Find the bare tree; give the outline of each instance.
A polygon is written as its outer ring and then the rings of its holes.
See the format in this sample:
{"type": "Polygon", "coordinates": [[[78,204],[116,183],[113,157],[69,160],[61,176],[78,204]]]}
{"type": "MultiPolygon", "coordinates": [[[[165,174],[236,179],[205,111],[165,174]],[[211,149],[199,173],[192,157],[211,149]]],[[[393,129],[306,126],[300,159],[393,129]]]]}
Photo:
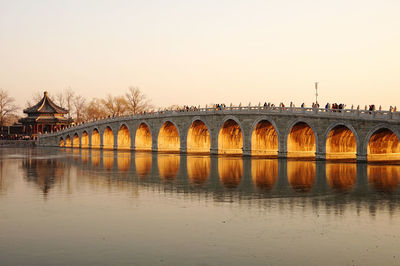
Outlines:
{"type": "Polygon", "coordinates": [[[73,104],[75,93],[69,87],[68,89],[64,91],[64,97],[67,109],[68,109],[68,116],[71,117],[73,104]]]}
{"type": "Polygon", "coordinates": [[[7,122],[7,121],[10,117],[11,116],[15,114],[15,113],[19,108],[14,104],[15,100],[14,98],[10,97],[6,91],[2,89],[0,89],[0,126],[4,126],[7,122]]]}
{"type": "Polygon", "coordinates": [[[27,100],[25,104],[26,109],[27,108],[31,107],[39,102],[43,97],[43,93],[39,91],[36,91],[33,95],[32,93],[31,100],[27,100]]]}
{"type": "Polygon", "coordinates": [[[126,100],[123,96],[118,96],[114,97],[110,95],[108,95],[106,99],[102,99],[101,102],[105,109],[107,115],[113,116],[117,116],[125,114],[127,112],[128,104],[126,100]]]}
{"type": "Polygon", "coordinates": [[[65,102],[65,98],[63,92],[58,92],[55,97],[56,101],[56,102],[60,107],[64,108],[65,102]]]}
{"type": "Polygon", "coordinates": [[[86,100],[83,96],[79,95],[78,95],[74,97],[73,102],[74,109],[76,116],[75,122],[80,123],[84,121],[85,119],[84,115],[86,106],[86,100]]]}
{"type": "Polygon", "coordinates": [[[151,106],[146,96],[141,92],[139,88],[135,87],[130,87],[125,95],[127,99],[128,109],[131,113],[136,114],[146,111],[148,111],[151,107],[151,106]]]}
{"type": "Polygon", "coordinates": [[[85,110],[85,115],[87,120],[98,119],[100,119],[106,116],[105,108],[103,106],[102,100],[101,100],[97,98],[93,98],[86,107],[85,110]]]}

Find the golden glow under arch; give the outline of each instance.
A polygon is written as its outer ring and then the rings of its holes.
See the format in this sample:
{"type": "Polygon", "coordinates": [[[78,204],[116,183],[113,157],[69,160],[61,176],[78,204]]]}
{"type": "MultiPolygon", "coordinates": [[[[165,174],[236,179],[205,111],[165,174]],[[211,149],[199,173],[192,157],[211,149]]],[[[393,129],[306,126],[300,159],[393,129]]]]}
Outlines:
{"type": "Polygon", "coordinates": [[[243,136],[242,131],[238,123],[231,119],[227,119],[222,126],[219,132],[218,139],[218,153],[223,154],[243,154],[243,136]]]}
{"type": "Polygon", "coordinates": [[[203,122],[199,120],[195,120],[191,125],[188,131],[187,140],[187,152],[202,153],[209,153],[210,151],[210,135],[209,131],[207,127],[203,122]]]}
{"type": "Polygon", "coordinates": [[[110,127],[106,127],[103,134],[103,149],[113,149],[114,147],[114,136],[112,131],[110,127]]]}
{"type": "Polygon", "coordinates": [[[59,147],[64,147],[65,145],[64,139],[62,138],[60,138],[59,143],[59,147]]]}
{"type": "Polygon", "coordinates": [[[89,148],[89,137],[87,132],[85,130],[82,134],[81,139],[81,148],[89,148]]]}
{"type": "Polygon", "coordinates": [[[72,144],[70,136],[68,135],[66,138],[65,143],[65,147],[69,147],[70,148],[72,144]]]}
{"type": "Polygon", "coordinates": [[[356,159],[357,147],[356,139],[353,132],[347,127],[343,125],[338,125],[333,128],[328,134],[326,141],[326,159],[356,159]]]}
{"type": "Polygon", "coordinates": [[[80,144],[79,143],[79,136],[76,132],[73,137],[73,147],[75,148],[79,148],[80,144]]]}
{"type": "Polygon", "coordinates": [[[315,157],[316,147],[316,142],[315,135],[311,127],[307,123],[303,122],[297,122],[291,129],[288,135],[287,140],[287,157],[315,157]]]}
{"type": "Polygon", "coordinates": [[[393,131],[386,128],[382,128],[376,131],[372,135],[369,140],[367,149],[368,161],[385,161],[400,160],[400,145],[399,140],[393,131]]]}
{"type": "Polygon", "coordinates": [[[162,126],[159,132],[158,139],[158,150],[161,151],[170,151],[179,152],[180,150],[180,144],[179,133],[177,128],[172,122],[168,121],[162,125],[162,126]]]}
{"type": "Polygon", "coordinates": [[[98,148],[96,149],[100,148],[100,135],[98,130],[96,129],[95,128],[92,132],[91,139],[91,148],[98,148]]]}
{"type": "Polygon", "coordinates": [[[126,125],[122,125],[119,129],[117,139],[117,145],[118,145],[117,149],[124,150],[130,150],[131,146],[131,141],[130,132],[127,126],[126,125]]]}
{"type": "Polygon", "coordinates": [[[144,151],[151,151],[152,149],[152,137],[150,129],[148,125],[144,123],[141,123],[136,131],[135,138],[135,150],[144,151]]]}
{"type": "Polygon", "coordinates": [[[251,154],[254,155],[278,156],[278,136],[277,132],[272,123],[266,120],[262,120],[255,126],[252,133],[251,142],[252,147],[251,148],[251,154]]]}

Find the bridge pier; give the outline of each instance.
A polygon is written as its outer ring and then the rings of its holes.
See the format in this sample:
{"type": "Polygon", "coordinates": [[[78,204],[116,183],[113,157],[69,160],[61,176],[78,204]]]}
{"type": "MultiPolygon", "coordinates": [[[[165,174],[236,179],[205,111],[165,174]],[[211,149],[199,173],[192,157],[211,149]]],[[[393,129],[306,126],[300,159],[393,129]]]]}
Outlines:
{"type": "Polygon", "coordinates": [[[287,157],[287,151],[278,151],[278,158],[281,159],[286,159],[287,157]]]}
{"type": "Polygon", "coordinates": [[[315,158],[317,161],[321,161],[326,160],[326,153],[315,152],[317,153],[315,153],[315,158]]]}
{"type": "Polygon", "coordinates": [[[361,154],[357,154],[356,157],[356,161],[359,162],[367,162],[367,155],[361,154]]]}
{"type": "Polygon", "coordinates": [[[210,148],[210,154],[217,155],[218,153],[218,148],[210,148]]]}

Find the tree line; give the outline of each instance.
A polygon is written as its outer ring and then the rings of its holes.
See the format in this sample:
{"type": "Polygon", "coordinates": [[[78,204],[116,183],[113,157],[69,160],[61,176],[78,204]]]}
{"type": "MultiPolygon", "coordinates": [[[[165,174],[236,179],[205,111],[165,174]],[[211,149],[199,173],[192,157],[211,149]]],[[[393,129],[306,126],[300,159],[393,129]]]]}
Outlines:
{"type": "MultiPolygon", "coordinates": [[[[99,119],[110,116],[118,116],[130,114],[138,114],[152,110],[153,107],[145,94],[144,95],[138,87],[129,87],[126,94],[114,96],[110,94],[103,98],[93,98],[89,100],[74,91],[70,88],[59,92],[53,95],[49,93],[49,97],[54,103],[63,108],[68,110],[67,116],[73,118],[77,124],[95,119],[99,119]]],[[[10,125],[16,122],[19,119],[18,112],[22,109],[15,104],[15,99],[9,95],[7,91],[0,89],[0,126],[10,125]]],[[[26,102],[25,108],[31,107],[39,102],[43,97],[43,92],[35,92],[31,99],[26,102]]]]}

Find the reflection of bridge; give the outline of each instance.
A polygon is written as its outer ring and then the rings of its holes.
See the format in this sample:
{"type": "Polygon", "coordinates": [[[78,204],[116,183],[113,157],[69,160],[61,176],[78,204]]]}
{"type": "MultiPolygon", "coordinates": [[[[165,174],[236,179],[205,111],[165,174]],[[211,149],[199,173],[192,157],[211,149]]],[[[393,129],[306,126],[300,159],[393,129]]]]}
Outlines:
{"type": "MultiPolygon", "coordinates": [[[[43,183],[53,184],[55,179],[58,180],[69,175],[74,178],[79,177],[80,182],[87,177],[96,186],[114,186],[121,190],[142,186],[161,191],[213,197],[216,201],[257,199],[264,198],[289,198],[299,197],[326,204],[337,202],[341,205],[350,202],[360,202],[371,201],[370,207],[389,199],[391,204],[397,206],[399,201],[397,194],[400,178],[400,165],[393,165],[313,161],[302,161],[278,159],[265,159],[259,158],[199,155],[195,155],[114,151],[110,150],[66,149],[63,155],[70,154],[69,156],[30,160],[26,166],[33,173],[40,170],[34,179],[42,187],[43,183]],[[67,170],[68,174],[63,174],[65,169],[70,169],[76,166],[76,171],[67,170]]],[[[60,151],[45,149],[42,153],[51,153],[60,151]]],[[[70,185],[70,181],[65,182],[70,185]]]]}
{"type": "Polygon", "coordinates": [[[265,108],[261,106],[229,107],[224,110],[216,110],[212,108],[203,108],[196,111],[182,112],[170,111],[141,115],[118,117],[95,121],[68,128],[64,130],[39,136],[39,145],[85,148],[140,150],[150,150],[155,151],[222,154],[234,154],[272,156],[281,158],[292,157],[313,157],[317,159],[356,159],[360,161],[373,160],[400,160],[400,112],[352,110],[330,110],[310,108],[265,108]]]}

